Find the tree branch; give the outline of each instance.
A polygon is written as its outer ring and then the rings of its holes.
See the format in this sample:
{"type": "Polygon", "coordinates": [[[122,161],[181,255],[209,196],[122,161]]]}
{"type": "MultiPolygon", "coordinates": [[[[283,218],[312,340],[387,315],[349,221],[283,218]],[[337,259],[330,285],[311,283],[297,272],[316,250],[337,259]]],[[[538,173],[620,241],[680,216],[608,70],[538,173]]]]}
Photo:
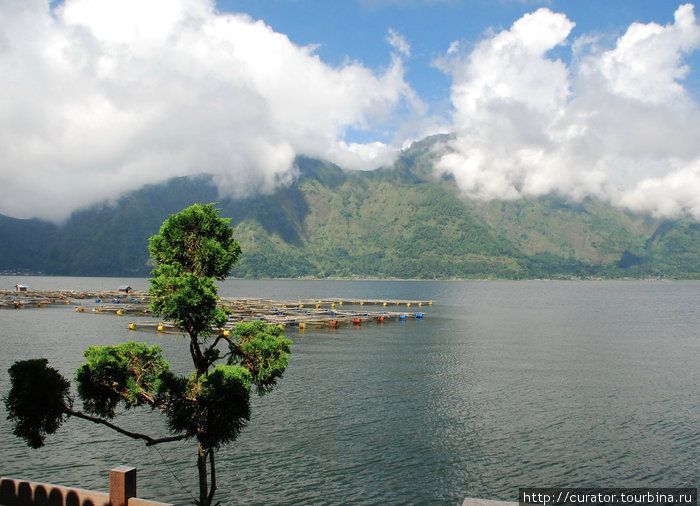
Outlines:
{"type": "Polygon", "coordinates": [[[219,360],[225,360],[233,356],[233,352],[229,352],[219,357],[219,360]]]}
{"type": "Polygon", "coordinates": [[[134,439],[141,439],[146,441],[146,446],[150,446],[162,443],[182,440],[190,436],[188,433],[161,438],[156,438],[143,434],[130,431],[122,428],[104,419],[88,415],[81,412],[69,409],[65,411],[68,415],[83,419],[95,423],[104,425],[122,434],[134,439]]]}
{"type": "MultiPolygon", "coordinates": [[[[216,338],[214,342],[206,349],[214,349],[218,344],[222,340],[227,342],[230,346],[234,346],[234,342],[230,337],[219,334],[216,338]]],[[[222,356],[217,356],[208,360],[207,363],[207,369],[212,366],[217,362],[226,358],[232,354],[230,352],[222,356]]]]}
{"type": "Polygon", "coordinates": [[[227,342],[231,345],[235,344],[234,343],[234,340],[229,336],[227,336],[222,333],[220,333],[216,338],[213,344],[212,343],[212,347],[216,347],[216,346],[221,340],[225,340],[227,342]]]}

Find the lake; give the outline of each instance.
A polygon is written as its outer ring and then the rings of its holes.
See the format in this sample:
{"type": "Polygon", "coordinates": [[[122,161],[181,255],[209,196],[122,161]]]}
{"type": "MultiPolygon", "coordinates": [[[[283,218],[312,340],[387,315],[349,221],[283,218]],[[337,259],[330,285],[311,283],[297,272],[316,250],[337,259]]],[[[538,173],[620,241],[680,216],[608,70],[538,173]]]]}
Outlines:
{"type": "MultiPolygon", "coordinates": [[[[421,308],[426,318],[334,329],[287,330],[294,343],[290,365],[278,386],[269,396],[254,399],[252,421],[237,441],[218,452],[219,498],[223,504],[460,504],[465,496],[517,501],[518,487],[700,487],[698,449],[700,445],[700,282],[588,281],[419,282],[415,281],[263,281],[227,280],[220,285],[220,295],[290,299],[324,297],[433,300],[434,306],[421,308]]],[[[122,464],[138,467],[140,497],[186,504],[196,492],[195,447],[186,442],[148,447],[81,420],[70,420],[39,450],[30,449],[12,435],[3,409],[0,425],[0,475],[107,491],[109,469],[122,464]]],[[[176,370],[189,370],[186,342],[173,336],[127,330],[130,317],[77,313],[70,307],[0,311],[0,396],[8,392],[7,368],[17,359],[44,357],[71,379],[87,346],[137,340],[161,345],[176,370]]],[[[0,277],[0,287],[7,289],[21,282],[33,289],[113,290],[124,283],[145,290],[147,279],[28,277],[0,277]]],[[[161,422],[156,414],[132,412],[119,416],[119,421],[135,429],[161,422]]]]}

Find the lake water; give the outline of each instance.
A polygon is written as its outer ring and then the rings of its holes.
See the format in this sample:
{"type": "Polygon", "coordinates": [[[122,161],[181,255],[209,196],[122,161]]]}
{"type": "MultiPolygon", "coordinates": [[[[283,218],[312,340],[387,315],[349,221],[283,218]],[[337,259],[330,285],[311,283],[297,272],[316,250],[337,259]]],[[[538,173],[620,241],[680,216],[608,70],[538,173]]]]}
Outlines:
{"type": "MultiPolygon", "coordinates": [[[[230,280],[223,283],[219,295],[282,298],[347,297],[433,300],[434,306],[421,308],[426,319],[330,329],[286,332],[294,342],[290,366],[275,391],[261,399],[255,397],[251,422],[238,441],[218,452],[219,498],[224,504],[459,504],[465,496],[517,501],[518,487],[700,487],[700,282],[502,282],[248,281],[230,280]]],[[[139,468],[139,496],[186,504],[196,492],[195,449],[186,442],[149,448],[84,421],[70,420],[39,450],[31,450],[11,434],[3,409],[0,424],[0,475],[107,490],[109,469],[122,464],[139,468]]],[[[82,351],[90,345],[136,340],[160,344],[176,369],[188,370],[186,342],[171,335],[128,331],[128,317],[76,313],[69,307],[0,311],[0,396],[8,390],[7,368],[17,359],[44,356],[69,379],[82,361],[82,351]]],[[[102,278],[0,277],[0,287],[9,288],[18,282],[37,288],[112,290],[123,283],[145,290],[146,279],[102,278]]],[[[136,429],[159,422],[157,415],[133,412],[120,417],[121,422],[136,429]]]]}

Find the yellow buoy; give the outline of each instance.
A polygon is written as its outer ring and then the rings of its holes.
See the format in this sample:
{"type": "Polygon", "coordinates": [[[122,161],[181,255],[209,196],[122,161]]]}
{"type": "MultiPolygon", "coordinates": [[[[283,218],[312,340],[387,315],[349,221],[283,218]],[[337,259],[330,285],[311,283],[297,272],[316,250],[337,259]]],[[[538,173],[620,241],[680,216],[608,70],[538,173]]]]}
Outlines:
{"type": "Polygon", "coordinates": [[[300,330],[301,329],[305,329],[306,327],[306,323],[304,322],[300,322],[298,326],[300,330]]]}
{"type": "Polygon", "coordinates": [[[221,333],[222,335],[227,337],[230,336],[230,330],[226,329],[223,329],[221,333]]]}
{"type": "Polygon", "coordinates": [[[129,323],[128,327],[130,331],[131,330],[136,330],[137,328],[136,324],[134,323],[129,323]]]}
{"type": "Polygon", "coordinates": [[[387,302],[383,302],[383,306],[385,307],[389,304],[387,302]]]}
{"type": "Polygon", "coordinates": [[[363,302],[362,300],[360,303],[361,306],[364,306],[365,304],[364,300],[363,302]]]}
{"type": "Polygon", "coordinates": [[[331,306],[332,310],[333,309],[336,307],[335,303],[332,303],[331,306]]]}
{"type": "Polygon", "coordinates": [[[82,307],[76,307],[75,311],[78,312],[84,312],[84,308],[82,307]]]}
{"type": "Polygon", "coordinates": [[[430,300],[429,305],[432,306],[433,304],[432,300],[431,302],[430,300]]]}
{"type": "Polygon", "coordinates": [[[342,306],[343,305],[343,301],[339,301],[339,305],[342,306]]]}
{"type": "Polygon", "coordinates": [[[157,328],[158,332],[164,332],[165,329],[164,325],[160,324],[157,328]]]}
{"type": "Polygon", "coordinates": [[[409,302],[405,305],[408,307],[412,306],[411,305],[411,303],[409,302]]]}
{"type": "Polygon", "coordinates": [[[123,311],[121,310],[117,310],[116,313],[116,315],[121,316],[123,315],[123,311]]]}
{"type": "Polygon", "coordinates": [[[419,302],[418,305],[420,307],[422,307],[422,302],[419,302]]]}

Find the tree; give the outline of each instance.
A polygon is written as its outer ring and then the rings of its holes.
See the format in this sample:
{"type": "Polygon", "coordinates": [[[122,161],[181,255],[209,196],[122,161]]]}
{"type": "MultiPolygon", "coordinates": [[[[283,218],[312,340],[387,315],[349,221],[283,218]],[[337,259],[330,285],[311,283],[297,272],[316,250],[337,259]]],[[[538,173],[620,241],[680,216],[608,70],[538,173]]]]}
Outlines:
{"type": "Polygon", "coordinates": [[[92,346],[85,351],[86,362],[76,370],[77,395],[83,401],[83,411],[75,410],[69,382],[44,359],[18,361],[10,368],[11,390],[4,399],[9,419],[14,422],[13,433],[35,449],[44,445],[46,435],[54,433],[69,416],[101,424],[129,437],[143,440],[150,445],[186,439],[196,440],[200,506],[211,506],[217,488],[215,454],[220,447],[235,440],[250,418],[250,395],[253,388],[262,396],[272,390],[288,364],[291,341],[285,338],[280,327],[257,321],[237,324],[232,335],[221,330],[228,317],[220,304],[215,280],[224,280],[240,255],[240,246],[233,236],[230,219],[220,218],[213,204],[196,204],[165,220],[158,234],[149,239],[149,251],[156,264],[149,290],[152,311],[173,322],[187,338],[194,369],[190,376],[177,376],[172,372],[159,347],[131,342],[109,346],[92,346]],[[111,422],[120,406],[126,409],[144,407],[159,411],[166,416],[171,436],[158,437],[126,430],[111,422]]]}

